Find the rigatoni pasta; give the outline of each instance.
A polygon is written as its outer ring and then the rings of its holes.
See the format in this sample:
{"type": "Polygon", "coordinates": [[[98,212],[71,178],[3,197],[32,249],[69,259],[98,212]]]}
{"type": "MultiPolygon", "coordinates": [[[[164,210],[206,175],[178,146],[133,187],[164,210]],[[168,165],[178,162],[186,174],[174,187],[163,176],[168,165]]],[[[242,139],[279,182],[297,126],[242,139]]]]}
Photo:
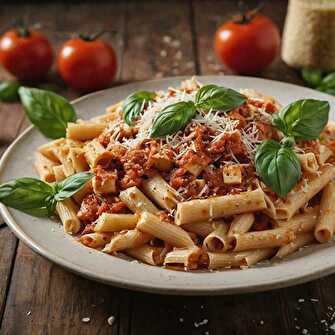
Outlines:
{"type": "MultiPolygon", "coordinates": [[[[162,91],[141,93],[137,98],[145,97],[136,113],[129,113],[127,99],[112,104],[104,113],[86,121],[71,122],[67,124],[66,138],[61,138],[40,146],[36,155],[34,165],[41,179],[50,183],[60,182],[78,172],[91,171],[93,178],[71,197],[56,204],[56,212],[63,224],[65,233],[78,234],[78,240],[84,245],[116,256],[121,253],[150,265],[182,270],[240,268],[251,266],[268,259],[283,259],[304,246],[317,241],[323,243],[332,239],[335,229],[335,164],[335,125],[328,124],[317,139],[310,140],[285,138],[285,129],[273,127],[272,116],[279,111],[280,105],[272,98],[251,90],[235,92],[237,102],[230,109],[210,108],[200,101],[194,102],[199,90],[205,89],[194,78],[183,83],[178,87],[162,91]],[[289,191],[280,194],[267,179],[262,177],[263,170],[273,176],[275,154],[260,164],[256,162],[257,150],[267,141],[280,148],[285,147],[294,163],[296,183],[289,191]],[[187,104],[196,114],[182,126],[182,118],[175,120],[178,130],[172,134],[167,126],[157,130],[155,126],[167,106],[170,117],[178,117],[171,105],[178,103],[187,104]]],[[[288,186],[276,180],[278,188],[288,186]]],[[[289,180],[291,171],[286,171],[289,180]]]]}

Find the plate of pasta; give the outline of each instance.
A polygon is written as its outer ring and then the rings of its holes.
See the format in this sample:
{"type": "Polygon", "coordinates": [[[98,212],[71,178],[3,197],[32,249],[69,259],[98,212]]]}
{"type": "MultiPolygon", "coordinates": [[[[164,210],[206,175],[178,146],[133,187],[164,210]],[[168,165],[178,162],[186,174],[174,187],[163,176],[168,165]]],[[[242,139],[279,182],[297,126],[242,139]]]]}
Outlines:
{"type": "Polygon", "coordinates": [[[225,294],[267,290],[308,281],[335,272],[335,246],[332,242],[335,226],[335,127],[333,123],[335,103],[334,97],[306,88],[259,78],[231,76],[201,76],[190,78],[177,77],[129,84],[90,94],[71,103],[52,92],[21,86],[19,94],[26,113],[33,125],[14,142],[2,157],[0,165],[0,211],[14,233],[35,251],[69,270],[94,280],[126,288],[170,294],[225,294]]]}

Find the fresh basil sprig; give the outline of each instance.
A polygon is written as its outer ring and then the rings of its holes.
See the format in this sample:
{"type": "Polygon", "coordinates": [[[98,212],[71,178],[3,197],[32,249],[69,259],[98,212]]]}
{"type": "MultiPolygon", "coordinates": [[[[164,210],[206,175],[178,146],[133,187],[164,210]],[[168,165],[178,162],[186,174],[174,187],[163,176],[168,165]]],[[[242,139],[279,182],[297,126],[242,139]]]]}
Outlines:
{"type": "Polygon", "coordinates": [[[304,99],[293,102],[284,108],[280,112],[273,115],[272,124],[278,129],[282,131],[284,135],[293,137],[297,140],[311,140],[319,138],[321,132],[327,123],[328,121],[330,107],[328,101],[323,101],[311,99],[304,99]]]}
{"type": "Polygon", "coordinates": [[[129,126],[132,126],[135,118],[140,115],[140,114],[143,110],[147,102],[152,100],[155,96],[155,92],[143,91],[139,91],[133,93],[126,98],[124,102],[122,107],[124,120],[129,126]]]}
{"type": "Polygon", "coordinates": [[[55,208],[57,201],[61,201],[70,197],[76,193],[92,178],[93,174],[89,172],[81,172],[67,178],[61,182],[52,185],[35,178],[21,178],[4,183],[0,185],[0,202],[8,206],[34,216],[50,216],[54,215],[55,208]]]}
{"type": "Polygon", "coordinates": [[[20,87],[20,84],[16,81],[10,80],[12,81],[6,80],[8,81],[2,81],[0,84],[0,101],[5,102],[14,102],[19,101],[19,98],[18,91],[20,87]]]}
{"type": "Polygon", "coordinates": [[[151,133],[151,137],[160,137],[175,133],[181,129],[194,117],[196,113],[196,109],[194,103],[191,101],[182,101],[167,106],[161,110],[154,120],[152,127],[151,133]]]}
{"type": "Polygon", "coordinates": [[[49,138],[54,139],[65,137],[66,133],[67,123],[76,121],[77,117],[73,107],[66,99],[61,96],[49,91],[34,88],[22,87],[19,90],[20,98],[27,115],[30,120],[40,131],[44,135],[49,138]]]}
{"type": "Polygon", "coordinates": [[[301,166],[296,154],[291,147],[292,143],[288,141],[282,144],[272,140],[267,140],[258,146],[255,157],[256,172],[260,176],[262,181],[274,191],[278,195],[281,197],[285,197],[290,192],[300,179],[301,175],[301,166]]]}
{"type": "Polygon", "coordinates": [[[211,84],[212,85],[206,85],[200,88],[196,95],[195,100],[195,104],[197,108],[200,108],[206,111],[213,110],[228,111],[241,105],[246,102],[246,97],[238,92],[234,90],[227,88],[211,84]]]}
{"type": "Polygon", "coordinates": [[[214,85],[206,85],[198,90],[195,98],[195,102],[187,101],[178,102],[167,106],[160,111],[154,120],[151,132],[151,137],[160,137],[173,134],[185,127],[192,119],[196,114],[197,108],[207,111],[213,110],[228,111],[241,105],[246,101],[246,97],[231,89],[214,85]]]}

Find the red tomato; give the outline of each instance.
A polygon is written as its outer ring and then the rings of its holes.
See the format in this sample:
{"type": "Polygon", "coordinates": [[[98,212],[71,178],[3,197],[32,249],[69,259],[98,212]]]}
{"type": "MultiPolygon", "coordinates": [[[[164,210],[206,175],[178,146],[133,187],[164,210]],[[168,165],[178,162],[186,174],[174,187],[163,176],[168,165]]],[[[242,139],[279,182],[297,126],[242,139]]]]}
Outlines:
{"type": "Polygon", "coordinates": [[[66,83],[75,89],[84,92],[92,91],[107,88],[115,77],[117,65],[115,53],[112,47],[105,42],[98,40],[92,40],[80,38],[74,38],[67,41],[62,47],[57,57],[58,71],[66,83]]]}
{"type": "Polygon", "coordinates": [[[35,81],[35,80],[39,79],[45,75],[51,67],[53,58],[53,54],[51,46],[45,35],[40,32],[31,30],[11,30],[2,35],[0,39],[0,61],[4,68],[21,80],[35,81]]]}
{"type": "Polygon", "coordinates": [[[258,14],[245,23],[230,21],[221,26],[217,31],[215,35],[215,50],[218,56],[226,66],[235,72],[243,74],[254,74],[259,72],[268,66],[275,58],[278,53],[280,45],[280,35],[277,27],[268,17],[258,14]]]}

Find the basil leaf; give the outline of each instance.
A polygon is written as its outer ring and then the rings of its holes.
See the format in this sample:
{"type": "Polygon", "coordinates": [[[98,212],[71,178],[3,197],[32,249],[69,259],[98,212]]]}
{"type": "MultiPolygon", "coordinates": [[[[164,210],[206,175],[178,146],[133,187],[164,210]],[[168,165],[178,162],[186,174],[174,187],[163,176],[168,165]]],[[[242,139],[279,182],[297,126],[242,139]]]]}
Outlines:
{"type": "Polygon", "coordinates": [[[309,69],[307,68],[302,70],[302,76],[305,81],[309,86],[314,87],[319,86],[322,80],[322,71],[317,69],[309,69]]]}
{"type": "Polygon", "coordinates": [[[212,110],[228,111],[245,103],[246,97],[238,92],[228,88],[222,87],[215,85],[206,85],[201,87],[197,93],[195,99],[195,103],[196,107],[207,111],[212,110]]]}
{"type": "Polygon", "coordinates": [[[318,88],[319,89],[323,91],[323,90],[330,89],[330,88],[335,89],[335,72],[331,72],[333,73],[330,73],[323,78],[318,88]]]}
{"type": "Polygon", "coordinates": [[[155,93],[146,91],[138,91],[128,96],[124,102],[122,107],[124,120],[129,126],[132,126],[135,118],[140,115],[140,114],[143,110],[145,106],[146,102],[151,101],[155,97],[155,93]]]}
{"type": "Polygon", "coordinates": [[[311,140],[319,138],[321,132],[327,123],[328,121],[330,107],[328,101],[323,101],[311,99],[303,99],[292,103],[285,107],[278,113],[274,114],[272,120],[272,124],[287,136],[291,136],[298,140],[311,140]]]}
{"type": "Polygon", "coordinates": [[[67,123],[76,121],[76,114],[72,105],[64,98],[52,92],[34,88],[21,87],[19,90],[19,94],[23,105],[28,117],[33,124],[40,130],[42,134],[49,138],[55,139],[66,136],[66,131],[67,123]]]}
{"type": "Polygon", "coordinates": [[[20,178],[0,185],[0,201],[7,206],[20,210],[29,214],[33,213],[41,215],[45,215],[48,211],[49,212],[52,206],[47,207],[49,206],[48,200],[53,197],[54,192],[54,188],[50,185],[44,182],[34,178],[20,178]]]}
{"type": "Polygon", "coordinates": [[[256,172],[263,182],[274,192],[281,197],[285,197],[294,187],[300,179],[301,175],[301,168],[300,163],[295,153],[292,148],[281,145],[277,142],[272,140],[267,140],[258,146],[255,157],[256,172]]]}
{"type": "Polygon", "coordinates": [[[0,101],[5,102],[14,102],[19,101],[19,98],[18,91],[20,87],[20,84],[16,81],[4,81],[0,83],[0,101]]]}
{"type": "Polygon", "coordinates": [[[75,174],[58,183],[55,187],[56,193],[54,197],[55,200],[60,201],[69,198],[79,191],[85,184],[87,182],[93,177],[93,174],[89,172],[81,172],[76,174],[75,174]]]}
{"type": "Polygon", "coordinates": [[[335,95],[335,87],[333,88],[318,88],[319,91],[332,95],[335,95]]]}
{"type": "Polygon", "coordinates": [[[160,137],[176,133],[184,127],[188,123],[189,123],[196,113],[196,109],[194,103],[191,101],[182,101],[167,106],[160,111],[158,115],[154,119],[151,133],[151,137],[160,137]]]}

